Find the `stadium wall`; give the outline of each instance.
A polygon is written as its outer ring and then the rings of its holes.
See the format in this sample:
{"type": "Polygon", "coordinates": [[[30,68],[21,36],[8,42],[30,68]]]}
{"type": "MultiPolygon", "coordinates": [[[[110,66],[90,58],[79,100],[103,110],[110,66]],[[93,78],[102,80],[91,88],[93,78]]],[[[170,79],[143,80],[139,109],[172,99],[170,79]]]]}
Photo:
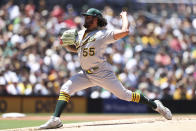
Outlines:
{"type": "MultiPolygon", "coordinates": [[[[155,113],[152,109],[145,105],[128,102],[122,100],[116,99],[88,99],[84,97],[72,97],[71,101],[65,109],[64,112],[75,113],[155,113]]],[[[0,96],[0,113],[12,112],[31,113],[50,113],[54,112],[58,96],[4,96],[0,96]]],[[[162,100],[163,104],[167,106],[174,113],[196,113],[196,100],[189,101],[185,100],[180,100],[176,101],[172,100],[162,100]]]]}
{"type": "MultiPolygon", "coordinates": [[[[155,111],[150,108],[146,105],[133,103],[117,99],[105,99],[107,100],[99,99],[88,99],[88,113],[99,113],[97,112],[104,113],[156,113],[155,111]],[[95,107],[96,105],[96,109],[95,107]]],[[[190,100],[192,101],[186,100],[161,100],[163,104],[169,108],[172,112],[173,113],[196,113],[196,100],[190,100]]]]}
{"type": "MultiPolygon", "coordinates": [[[[57,99],[59,97],[49,96],[10,96],[0,96],[0,113],[9,112],[13,112],[32,113],[44,113],[53,112],[55,108],[57,99]]],[[[83,97],[73,97],[71,101],[68,105],[64,111],[64,112],[75,113],[86,113],[87,111],[87,99],[83,97]]]]}

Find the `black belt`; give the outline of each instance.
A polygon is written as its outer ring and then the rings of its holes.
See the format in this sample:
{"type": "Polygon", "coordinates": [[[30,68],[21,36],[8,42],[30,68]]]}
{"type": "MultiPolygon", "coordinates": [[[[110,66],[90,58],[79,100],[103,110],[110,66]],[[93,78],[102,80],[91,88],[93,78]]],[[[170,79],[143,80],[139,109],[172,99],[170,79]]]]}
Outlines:
{"type": "Polygon", "coordinates": [[[88,74],[94,74],[92,73],[100,67],[93,67],[87,70],[83,70],[88,74]]]}

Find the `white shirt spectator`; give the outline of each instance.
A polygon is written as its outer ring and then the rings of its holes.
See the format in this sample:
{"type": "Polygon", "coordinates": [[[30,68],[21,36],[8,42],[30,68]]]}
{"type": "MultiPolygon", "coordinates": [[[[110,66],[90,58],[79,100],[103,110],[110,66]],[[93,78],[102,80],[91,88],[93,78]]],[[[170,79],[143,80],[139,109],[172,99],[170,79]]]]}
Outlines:
{"type": "Polygon", "coordinates": [[[11,71],[7,71],[4,75],[5,80],[8,82],[12,82],[17,83],[18,81],[18,77],[16,73],[11,71]]]}
{"type": "Polygon", "coordinates": [[[20,11],[18,6],[16,5],[11,6],[8,10],[9,16],[11,20],[12,20],[19,16],[20,15],[20,11]]]}
{"type": "Polygon", "coordinates": [[[34,92],[36,94],[45,95],[49,95],[49,91],[47,90],[45,86],[44,86],[39,83],[35,85],[34,92]]]}
{"type": "Polygon", "coordinates": [[[7,85],[6,89],[8,94],[13,95],[19,95],[17,90],[15,86],[13,85],[15,84],[11,84],[7,85]]]}
{"type": "Polygon", "coordinates": [[[6,81],[4,77],[2,76],[0,76],[0,85],[5,85],[6,83],[6,81]]]}

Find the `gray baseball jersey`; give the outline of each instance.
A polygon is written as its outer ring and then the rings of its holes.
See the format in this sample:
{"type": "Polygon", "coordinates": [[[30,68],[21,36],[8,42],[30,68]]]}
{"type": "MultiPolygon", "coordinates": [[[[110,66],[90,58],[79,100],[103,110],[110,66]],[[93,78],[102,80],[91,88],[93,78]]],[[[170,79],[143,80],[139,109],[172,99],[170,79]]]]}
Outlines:
{"type": "Polygon", "coordinates": [[[70,95],[80,90],[86,89],[86,88],[95,86],[99,86],[104,88],[111,92],[121,99],[129,101],[131,101],[132,93],[133,92],[124,88],[120,81],[116,78],[115,74],[112,70],[112,66],[108,63],[107,64],[106,58],[104,58],[105,49],[107,48],[108,44],[115,42],[114,36],[114,32],[109,30],[103,29],[105,30],[96,30],[92,32],[88,33],[84,38],[85,33],[85,29],[78,32],[78,40],[75,45],[78,50],[78,54],[81,66],[83,70],[77,74],[73,76],[62,86],[61,91],[62,91],[70,95]]]}
{"type": "Polygon", "coordinates": [[[94,67],[99,66],[104,62],[106,62],[106,60],[103,55],[108,44],[109,44],[115,41],[113,37],[113,32],[108,30],[96,30],[87,34],[85,38],[83,40],[82,37],[84,36],[85,30],[81,30],[78,34],[79,38],[79,42],[77,46],[78,50],[78,54],[79,56],[80,62],[82,69],[86,70],[91,68],[94,67]]]}

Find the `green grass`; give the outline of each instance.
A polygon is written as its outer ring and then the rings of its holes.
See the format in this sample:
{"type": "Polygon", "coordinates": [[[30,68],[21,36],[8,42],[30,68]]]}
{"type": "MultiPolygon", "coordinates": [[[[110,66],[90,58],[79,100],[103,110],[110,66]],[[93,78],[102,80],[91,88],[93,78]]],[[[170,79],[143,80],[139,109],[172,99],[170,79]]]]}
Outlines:
{"type": "MultiPolygon", "coordinates": [[[[28,127],[34,127],[39,126],[47,121],[45,120],[0,120],[0,130],[5,129],[21,128],[28,127]]],[[[72,123],[83,122],[85,121],[62,121],[64,124],[68,123],[72,123]]]]}
{"type": "Polygon", "coordinates": [[[0,120],[0,129],[7,129],[18,128],[29,127],[38,126],[43,123],[44,123],[44,121],[32,120],[0,120]]]}

